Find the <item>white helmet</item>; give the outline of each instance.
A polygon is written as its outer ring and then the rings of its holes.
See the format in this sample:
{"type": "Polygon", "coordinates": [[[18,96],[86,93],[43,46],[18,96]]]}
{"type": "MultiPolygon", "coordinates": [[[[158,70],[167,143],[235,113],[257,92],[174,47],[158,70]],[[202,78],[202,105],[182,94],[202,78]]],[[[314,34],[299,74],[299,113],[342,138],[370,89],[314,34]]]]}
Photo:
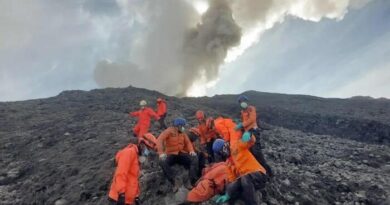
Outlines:
{"type": "Polygon", "coordinates": [[[140,106],[146,106],[147,104],[148,103],[144,100],[141,100],[140,102],[140,106]]]}

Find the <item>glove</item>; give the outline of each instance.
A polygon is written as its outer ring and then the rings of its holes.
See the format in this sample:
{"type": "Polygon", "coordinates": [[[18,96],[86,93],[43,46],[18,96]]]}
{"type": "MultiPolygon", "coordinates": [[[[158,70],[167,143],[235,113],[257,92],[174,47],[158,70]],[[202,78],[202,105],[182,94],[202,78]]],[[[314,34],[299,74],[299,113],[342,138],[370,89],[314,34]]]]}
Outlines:
{"type": "Polygon", "coordinates": [[[118,199],[116,205],[125,205],[125,195],[126,194],[122,193],[120,195],[119,193],[118,199]]]}
{"type": "Polygon", "coordinates": [[[189,152],[190,156],[194,157],[197,156],[195,152],[190,152],[190,154],[189,152]]]}
{"type": "Polygon", "coordinates": [[[167,156],[165,153],[159,155],[160,160],[166,160],[167,156]]]}
{"type": "Polygon", "coordinates": [[[235,130],[239,130],[239,129],[243,128],[243,127],[242,123],[238,123],[235,128],[235,130]]]}
{"type": "Polygon", "coordinates": [[[242,136],[241,140],[244,142],[248,142],[251,138],[251,133],[247,131],[245,132],[244,133],[242,136]]]}
{"type": "Polygon", "coordinates": [[[227,194],[224,195],[220,196],[219,196],[216,201],[217,204],[223,203],[227,202],[230,198],[231,197],[227,194]]]}

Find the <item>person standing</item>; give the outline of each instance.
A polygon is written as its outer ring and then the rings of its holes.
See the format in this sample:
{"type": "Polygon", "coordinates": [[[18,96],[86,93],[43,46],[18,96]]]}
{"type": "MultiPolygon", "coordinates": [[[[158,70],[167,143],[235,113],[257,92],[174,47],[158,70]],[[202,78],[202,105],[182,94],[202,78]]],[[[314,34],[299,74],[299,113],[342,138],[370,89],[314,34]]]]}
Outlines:
{"type": "Polygon", "coordinates": [[[157,115],[159,116],[159,120],[158,120],[160,125],[160,129],[166,129],[167,127],[165,123],[165,119],[167,115],[167,105],[166,101],[162,98],[158,98],[157,101],[157,115]]]}
{"type": "Polygon", "coordinates": [[[151,120],[152,116],[155,120],[159,120],[159,116],[149,107],[147,107],[147,103],[145,100],[141,100],[140,103],[140,110],[133,112],[132,112],[128,115],[131,117],[136,117],[138,118],[138,122],[137,123],[133,129],[133,132],[134,136],[140,139],[143,135],[149,132],[150,124],[151,124],[151,120]]]}
{"type": "Polygon", "coordinates": [[[249,105],[249,99],[246,95],[241,95],[237,100],[241,108],[241,122],[237,124],[236,128],[234,129],[238,130],[242,130],[243,131],[245,135],[250,135],[248,136],[254,135],[256,138],[256,144],[250,148],[251,153],[253,154],[258,161],[266,169],[268,177],[273,177],[273,173],[271,168],[266,161],[262,152],[262,148],[260,136],[260,131],[258,127],[257,120],[257,115],[255,106],[249,105]]]}

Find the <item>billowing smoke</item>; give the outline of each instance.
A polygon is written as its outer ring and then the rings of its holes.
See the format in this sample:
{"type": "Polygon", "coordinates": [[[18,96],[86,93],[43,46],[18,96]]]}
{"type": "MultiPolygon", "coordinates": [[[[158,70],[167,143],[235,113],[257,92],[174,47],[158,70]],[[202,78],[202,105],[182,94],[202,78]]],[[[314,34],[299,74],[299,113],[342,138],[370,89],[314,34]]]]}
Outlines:
{"type": "Polygon", "coordinates": [[[223,63],[229,49],[235,46],[239,45],[241,37],[241,30],[233,18],[230,6],[225,0],[216,0],[211,2],[210,7],[202,17],[201,23],[187,33],[185,39],[184,39],[183,52],[181,56],[183,68],[185,71],[185,76],[182,76],[180,84],[183,85],[184,90],[181,90],[179,94],[186,94],[187,89],[203,74],[205,77],[206,81],[214,80],[218,77],[219,66],[223,63]]]}
{"type": "Polygon", "coordinates": [[[210,7],[201,18],[190,3],[185,1],[179,1],[169,0],[158,3],[149,1],[145,3],[144,11],[154,14],[143,19],[150,29],[146,37],[141,37],[133,52],[133,63],[110,63],[103,61],[98,64],[95,70],[95,77],[96,81],[100,86],[107,87],[122,87],[130,84],[151,89],[159,90],[172,95],[186,95],[186,91],[192,86],[195,81],[203,75],[207,81],[215,79],[218,75],[219,66],[223,63],[229,49],[234,46],[238,46],[241,38],[241,30],[233,18],[230,6],[226,0],[215,0],[210,3],[210,7]]]}
{"type": "Polygon", "coordinates": [[[289,1],[281,0],[173,0],[156,1],[150,0],[140,1],[116,0],[122,11],[122,15],[130,19],[137,29],[130,34],[132,42],[130,47],[119,55],[125,58],[111,59],[115,62],[104,60],[97,64],[95,71],[95,80],[101,87],[122,87],[130,85],[158,90],[171,95],[203,95],[208,82],[218,80],[219,68],[225,62],[231,62],[241,55],[245,50],[261,39],[261,35],[276,24],[283,22],[286,16],[293,16],[301,19],[318,22],[323,18],[341,20],[350,8],[360,8],[370,0],[293,0],[289,1]],[[205,13],[196,12],[195,5],[200,2],[207,3],[209,7],[205,13]],[[196,93],[190,92],[197,88],[196,93]]]}

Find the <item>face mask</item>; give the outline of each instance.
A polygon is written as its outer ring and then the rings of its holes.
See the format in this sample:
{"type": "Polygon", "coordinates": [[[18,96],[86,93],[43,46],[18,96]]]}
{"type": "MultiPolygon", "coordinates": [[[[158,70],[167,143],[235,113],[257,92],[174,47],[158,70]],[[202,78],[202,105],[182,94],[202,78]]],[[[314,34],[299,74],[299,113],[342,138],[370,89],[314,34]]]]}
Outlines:
{"type": "Polygon", "coordinates": [[[227,158],[228,157],[230,156],[230,148],[228,143],[225,143],[222,149],[222,156],[227,158]]]}
{"type": "Polygon", "coordinates": [[[146,147],[143,151],[143,155],[146,156],[147,156],[151,153],[150,152],[146,147]]]}
{"type": "Polygon", "coordinates": [[[248,106],[249,105],[245,102],[241,102],[240,105],[242,109],[246,109],[248,106]]]}

